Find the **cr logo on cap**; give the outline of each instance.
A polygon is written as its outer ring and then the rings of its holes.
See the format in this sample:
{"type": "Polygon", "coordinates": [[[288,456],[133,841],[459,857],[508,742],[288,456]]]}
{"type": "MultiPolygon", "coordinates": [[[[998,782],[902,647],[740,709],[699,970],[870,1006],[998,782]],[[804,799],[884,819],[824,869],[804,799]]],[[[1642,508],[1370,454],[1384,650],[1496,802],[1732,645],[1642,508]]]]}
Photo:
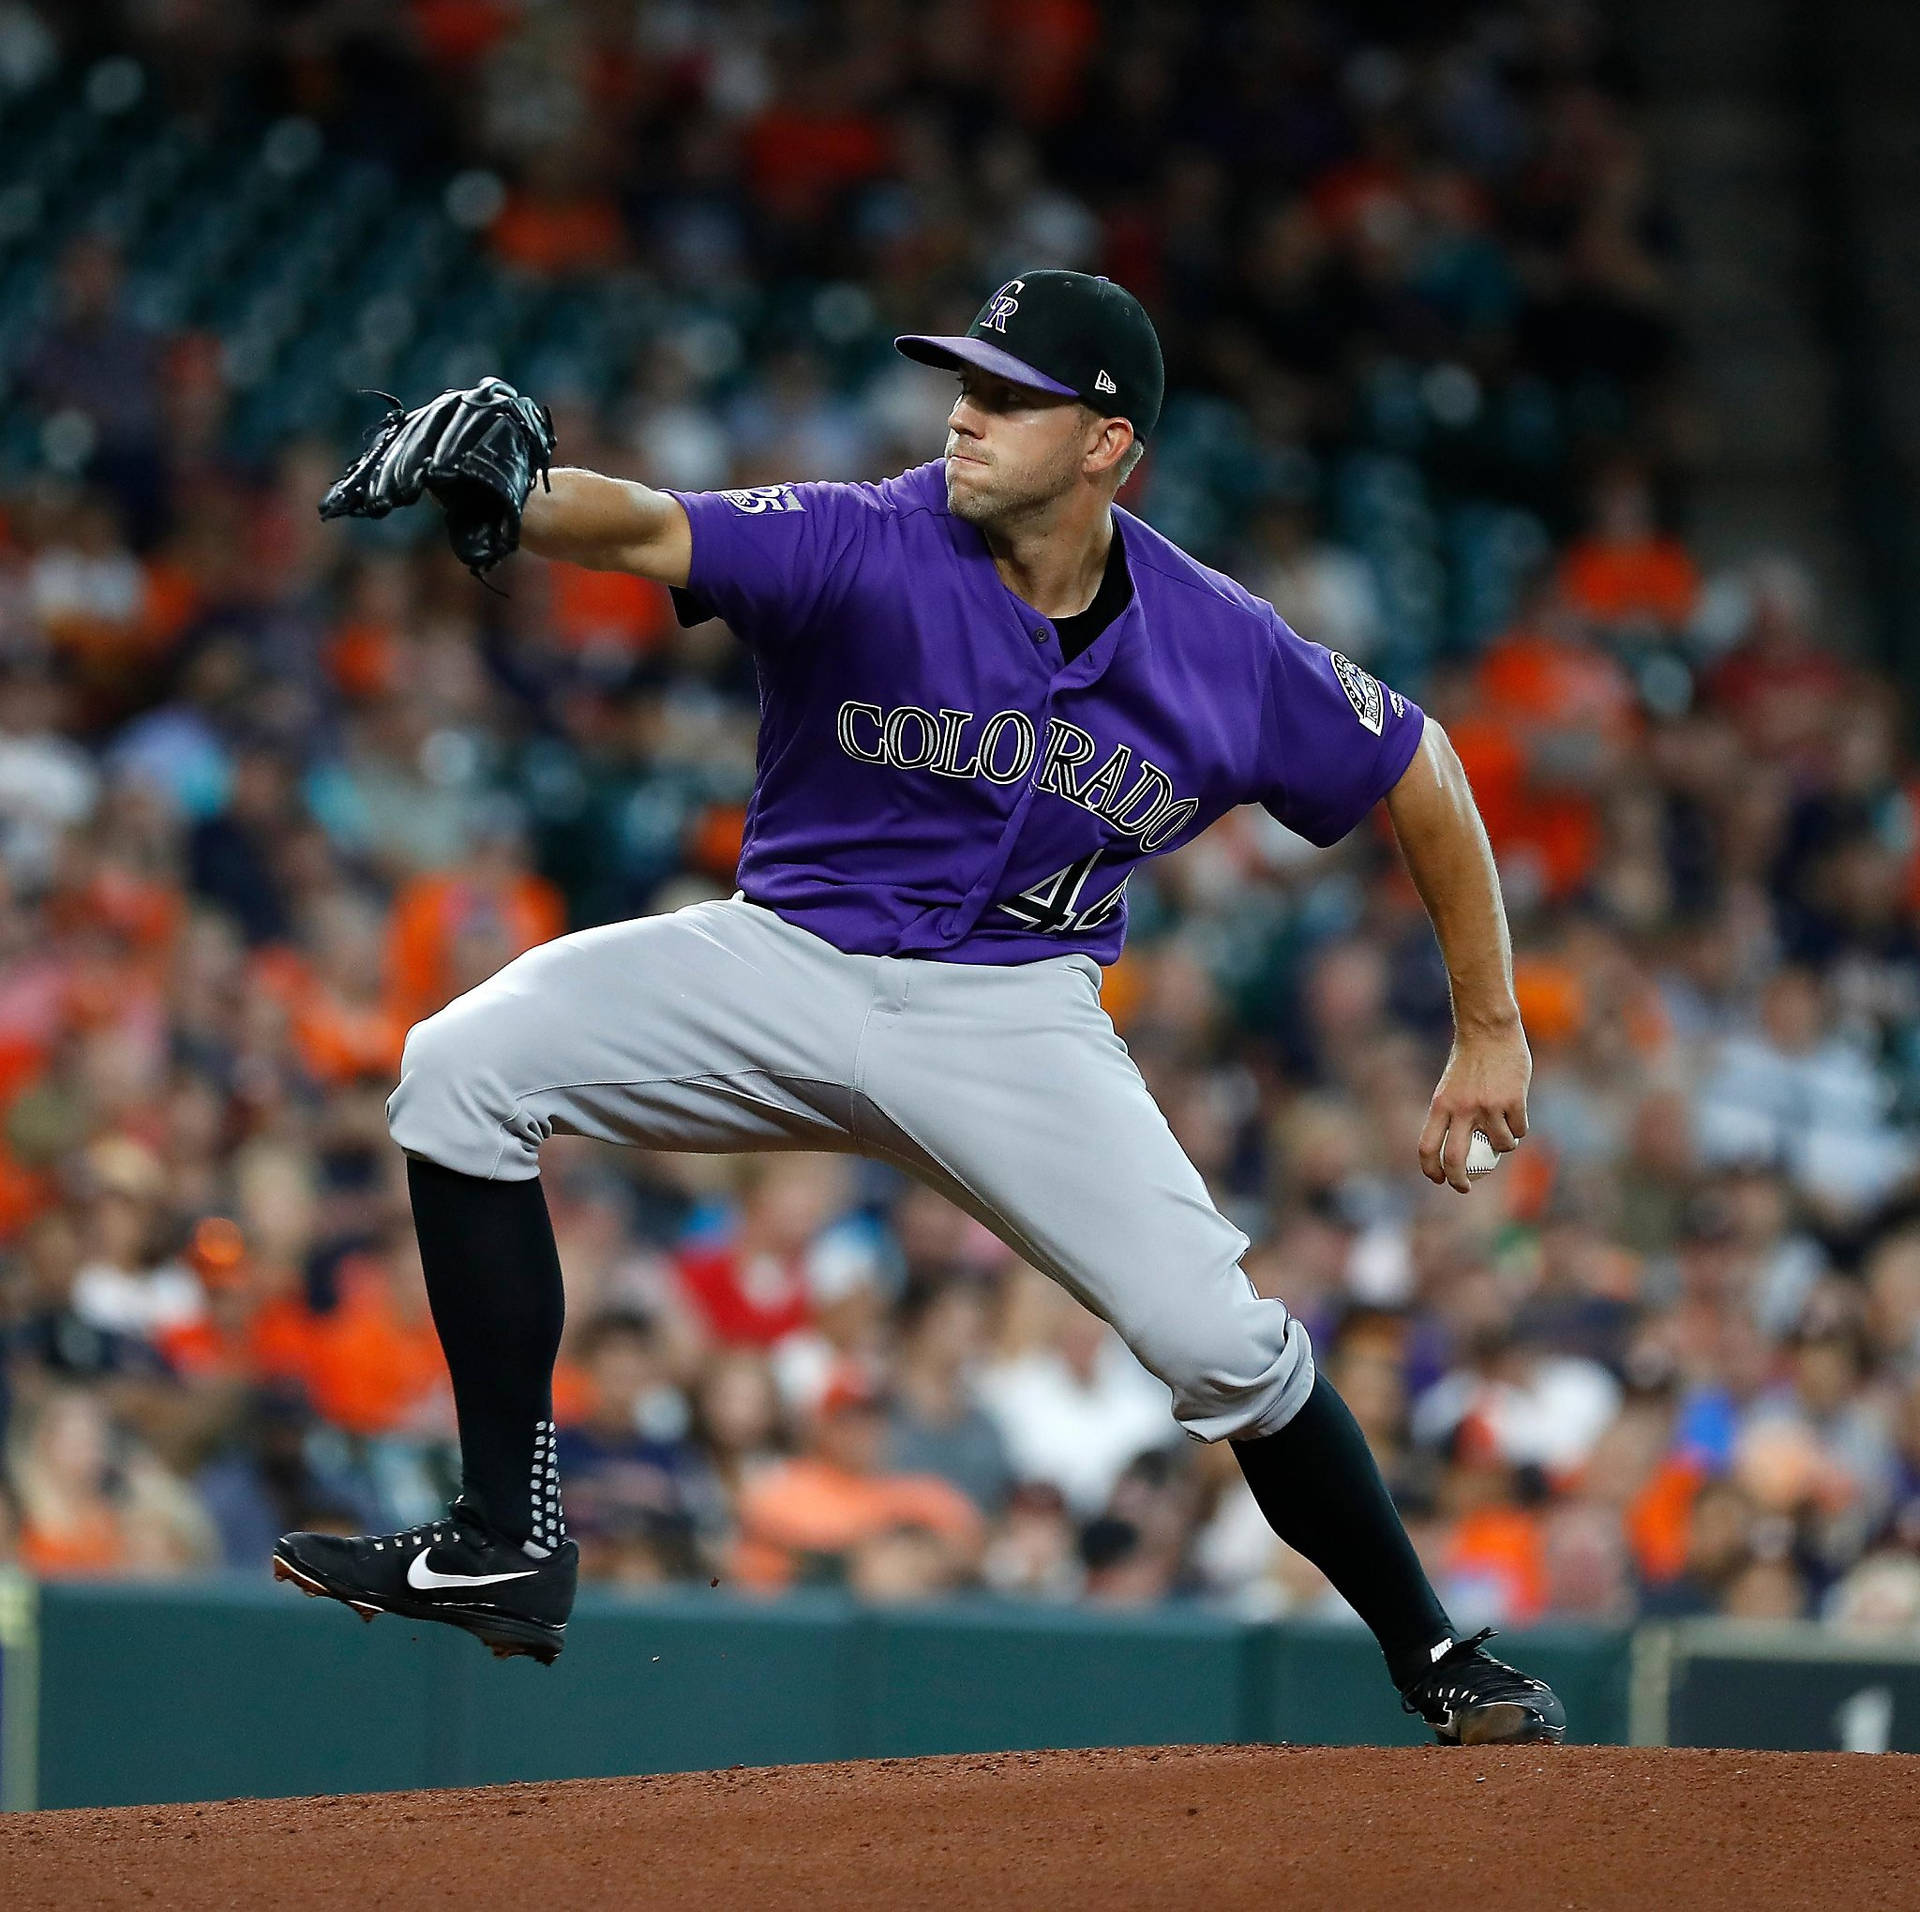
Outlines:
{"type": "Polygon", "coordinates": [[[1018,300],[1014,295],[1024,290],[1024,282],[1018,278],[1008,282],[994,295],[982,324],[983,328],[999,331],[1004,335],[1006,320],[1018,310],[1018,300]]]}

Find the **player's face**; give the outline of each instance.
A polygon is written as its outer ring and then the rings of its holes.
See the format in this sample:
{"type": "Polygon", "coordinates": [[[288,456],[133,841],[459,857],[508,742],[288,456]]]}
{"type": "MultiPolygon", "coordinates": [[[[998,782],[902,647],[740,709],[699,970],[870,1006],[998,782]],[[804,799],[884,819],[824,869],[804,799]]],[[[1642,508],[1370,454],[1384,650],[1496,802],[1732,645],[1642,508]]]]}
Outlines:
{"type": "Polygon", "coordinates": [[[1071,489],[1081,479],[1087,457],[1100,438],[1100,423],[1080,401],[1023,386],[968,366],[960,372],[960,391],[948,419],[945,471],[949,511],[963,520],[985,527],[1030,513],[1071,489]]]}

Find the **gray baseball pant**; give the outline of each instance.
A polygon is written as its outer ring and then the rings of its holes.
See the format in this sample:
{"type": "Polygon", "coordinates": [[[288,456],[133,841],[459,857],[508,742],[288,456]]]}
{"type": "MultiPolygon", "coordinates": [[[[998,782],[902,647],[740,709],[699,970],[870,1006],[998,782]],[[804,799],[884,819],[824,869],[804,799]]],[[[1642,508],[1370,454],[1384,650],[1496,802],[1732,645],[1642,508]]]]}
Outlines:
{"type": "Polygon", "coordinates": [[[1082,953],[997,967],[850,954],[738,897],[571,934],[527,953],[411,1031],[388,1113],[392,1136],[407,1152],[480,1179],[532,1179],[542,1141],[557,1132],[669,1151],[713,1152],[785,1149],[852,1152],[891,1161],[949,1198],[1115,1327],[1137,1357],[1171,1389],[1176,1420],[1200,1440],[1270,1434],[1286,1424],[1310,1393],[1315,1372],[1307,1333],[1278,1300],[1259,1298],[1239,1264],[1249,1242],[1215,1207],[1099,1003],[1099,966],[1082,953]]]}

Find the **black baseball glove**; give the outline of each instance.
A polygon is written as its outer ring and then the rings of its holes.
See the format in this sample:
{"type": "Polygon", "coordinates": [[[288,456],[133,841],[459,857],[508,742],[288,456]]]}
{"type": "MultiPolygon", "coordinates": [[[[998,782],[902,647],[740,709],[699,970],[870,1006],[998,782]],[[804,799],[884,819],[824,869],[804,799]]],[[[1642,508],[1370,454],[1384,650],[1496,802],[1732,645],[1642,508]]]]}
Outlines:
{"type": "Polygon", "coordinates": [[[424,488],[442,504],[451,549],[477,578],[518,548],[523,508],[536,476],[545,483],[556,441],[548,409],[492,376],[468,390],[450,390],[412,411],[384,392],[392,407],[374,431],[367,448],[325,494],[318,509],[323,520],[347,516],[377,518],[418,501],[424,488]]]}

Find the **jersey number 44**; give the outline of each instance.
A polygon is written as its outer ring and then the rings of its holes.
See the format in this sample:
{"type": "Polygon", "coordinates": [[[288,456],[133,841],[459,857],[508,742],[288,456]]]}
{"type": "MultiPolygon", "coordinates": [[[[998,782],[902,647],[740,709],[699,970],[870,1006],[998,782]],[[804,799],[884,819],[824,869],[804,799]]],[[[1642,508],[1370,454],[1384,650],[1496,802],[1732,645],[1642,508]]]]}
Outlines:
{"type": "Polygon", "coordinates": [[[1084,932],[1108,923],[1120,912],[1127,887],[1128,876],[1098,900],[1083,907],[1080,901],[1102,852],[1096,851],[1046,877],[1010,898],[999,902],[996,906],[1029,928],[1045,933],[1084,932]]]}

